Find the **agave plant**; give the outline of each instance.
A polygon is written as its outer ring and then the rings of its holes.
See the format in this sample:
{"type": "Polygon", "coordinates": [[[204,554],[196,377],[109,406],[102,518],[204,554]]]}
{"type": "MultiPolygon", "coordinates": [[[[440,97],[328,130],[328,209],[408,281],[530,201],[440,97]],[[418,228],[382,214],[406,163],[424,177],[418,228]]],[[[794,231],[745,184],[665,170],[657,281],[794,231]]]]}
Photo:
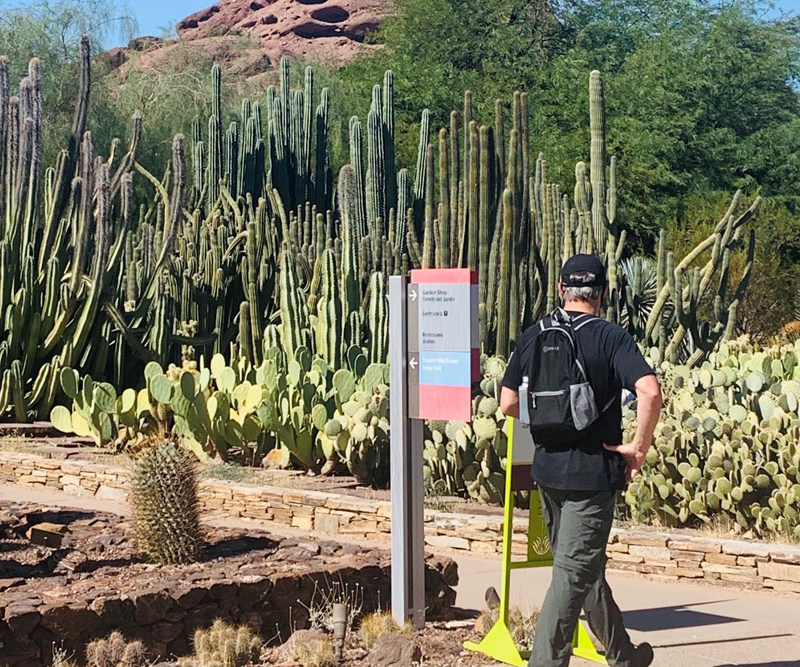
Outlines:
{"type": "Polygon", "coordinates": [[[652,258],[636,256],[621,261],[618,266],[620,283],[624,297],[620,314],[620,324],[627,329],[635,332],[644,328],[655,304],[657,296],[657,264],[652,258]]]}

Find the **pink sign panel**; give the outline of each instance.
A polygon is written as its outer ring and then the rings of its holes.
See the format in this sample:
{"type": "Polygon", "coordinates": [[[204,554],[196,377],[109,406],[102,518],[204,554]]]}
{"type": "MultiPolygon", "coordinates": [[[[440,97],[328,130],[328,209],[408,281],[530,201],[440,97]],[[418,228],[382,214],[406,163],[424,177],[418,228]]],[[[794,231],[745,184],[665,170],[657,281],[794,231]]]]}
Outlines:
{"type": "Polygon", "coordinates": [[[408,293],[408,340],[409,416],[413,418],[467,421],[471,420],[471,384],[480,380],[479,357],[478,294],[478,273],[467,269],[424,269],[412,270],[408,293]]]}

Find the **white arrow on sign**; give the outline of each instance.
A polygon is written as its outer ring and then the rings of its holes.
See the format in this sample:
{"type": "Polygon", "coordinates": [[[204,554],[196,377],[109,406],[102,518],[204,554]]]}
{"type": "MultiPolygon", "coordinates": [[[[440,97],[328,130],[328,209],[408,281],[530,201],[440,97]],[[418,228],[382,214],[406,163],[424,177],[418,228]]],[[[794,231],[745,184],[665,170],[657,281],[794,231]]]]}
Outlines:
{"type": "Polygon", "coordinates": [[[414,369],[415,369],[418,364],[418,363],[415,357],[412,357],[410,361],[409,360],[409,364],[413,370],[414,369]]]}
{"type": "Polygon", "coordinates": [[[417,297],[417,292],[412,288],[409,292],[412,301],[416,301],[417,297]]]}

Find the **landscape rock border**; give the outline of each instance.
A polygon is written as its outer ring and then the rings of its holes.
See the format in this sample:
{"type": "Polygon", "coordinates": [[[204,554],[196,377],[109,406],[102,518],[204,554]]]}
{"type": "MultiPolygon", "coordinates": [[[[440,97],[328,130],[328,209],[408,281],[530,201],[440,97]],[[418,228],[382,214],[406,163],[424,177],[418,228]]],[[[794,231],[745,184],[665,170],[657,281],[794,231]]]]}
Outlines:
{"type": "MultiPolygon", "coordinates": [[[[687,530],[662,531],[616,527],[612,532],[608,548],[609,569],[637,573],[668,581],[700,579],[714,583],[744,588],[760,588],[800,594],[800,546],[745,540],[716,539],[687,530]]],[[[206,479],[200,483],[200,495],[204,511],[226,516],[276,522],[309,531],[314,530],[346,538],[389,539],[391,510],[390,502],[334,493],[206,479]]],[[[49,458],[30,453],[0,452],[0,481],[35,488],[50,488],[78,496],[125,501],[129,473],[123,468],[76,460],[49,458]]],[[[431,548],[495,555],[502,553],[503,516],[479,515],[425,509],[425,542],[431,548]]],[[[514,519],[512,553],[516,556],[526,555],[528,522],[527,517],[514,519]]]]}
{"type": "MultiPolygon", "coordinates": [[[[211,626],[216,619],[235,624],[246,624],[270,643],[285,641],[295,629],[307,627],[313,609],[324,608],[328,599],[344,591],[364,615],[385,608],[391,598],[391,556],[386,550],[312,539],[279,538],[263,531],[241,531],[225,537],[222,550],[198,563],[176,566],[158,566],[116,559],[96,561],[89,570],[63,574],[37,572],[30,578],[0,579],[0,666],[5,667],[44,667],[56,646],[81,664],[88,643],[118,630],[127,640],[141,640],[152,658],[169,659],[190,654],[194,630],[211,626]],[[239,533],[259,539],[233,548],[231,543],[243,542],[239,533]]],[[[426,611],[432,620],[450,617],[458,578],[457,564],[447,557],[427,555],[425,577],[426,611]]],[[[11,506],[6,518],[18,529],[36,511],[19,514],[20,506],[11,506]]],[[[112,515],[97,512],[95,522],[112,515]]]]}

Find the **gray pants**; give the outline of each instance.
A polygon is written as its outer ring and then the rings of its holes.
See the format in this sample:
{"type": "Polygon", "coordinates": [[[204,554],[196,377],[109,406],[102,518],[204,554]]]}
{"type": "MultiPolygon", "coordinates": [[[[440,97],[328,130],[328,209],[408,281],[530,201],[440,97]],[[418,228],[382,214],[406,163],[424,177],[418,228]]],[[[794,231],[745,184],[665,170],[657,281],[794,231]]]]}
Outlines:
{"type": "Polygon", "coordinates": [[[607,662],[613,667],[629,667],[633,658],[634,647],[624,627],[622,616],[605,578],[606,555],[605,550],[613,520],[615,496],[614,492],[568,491],[540,488],[543,515],[547,524],[554,560],[552,581],[537,622],[529,667],[567,667],[570,660],[572,638],[583,607],[590,628],[605,647],[607,662]]]}

